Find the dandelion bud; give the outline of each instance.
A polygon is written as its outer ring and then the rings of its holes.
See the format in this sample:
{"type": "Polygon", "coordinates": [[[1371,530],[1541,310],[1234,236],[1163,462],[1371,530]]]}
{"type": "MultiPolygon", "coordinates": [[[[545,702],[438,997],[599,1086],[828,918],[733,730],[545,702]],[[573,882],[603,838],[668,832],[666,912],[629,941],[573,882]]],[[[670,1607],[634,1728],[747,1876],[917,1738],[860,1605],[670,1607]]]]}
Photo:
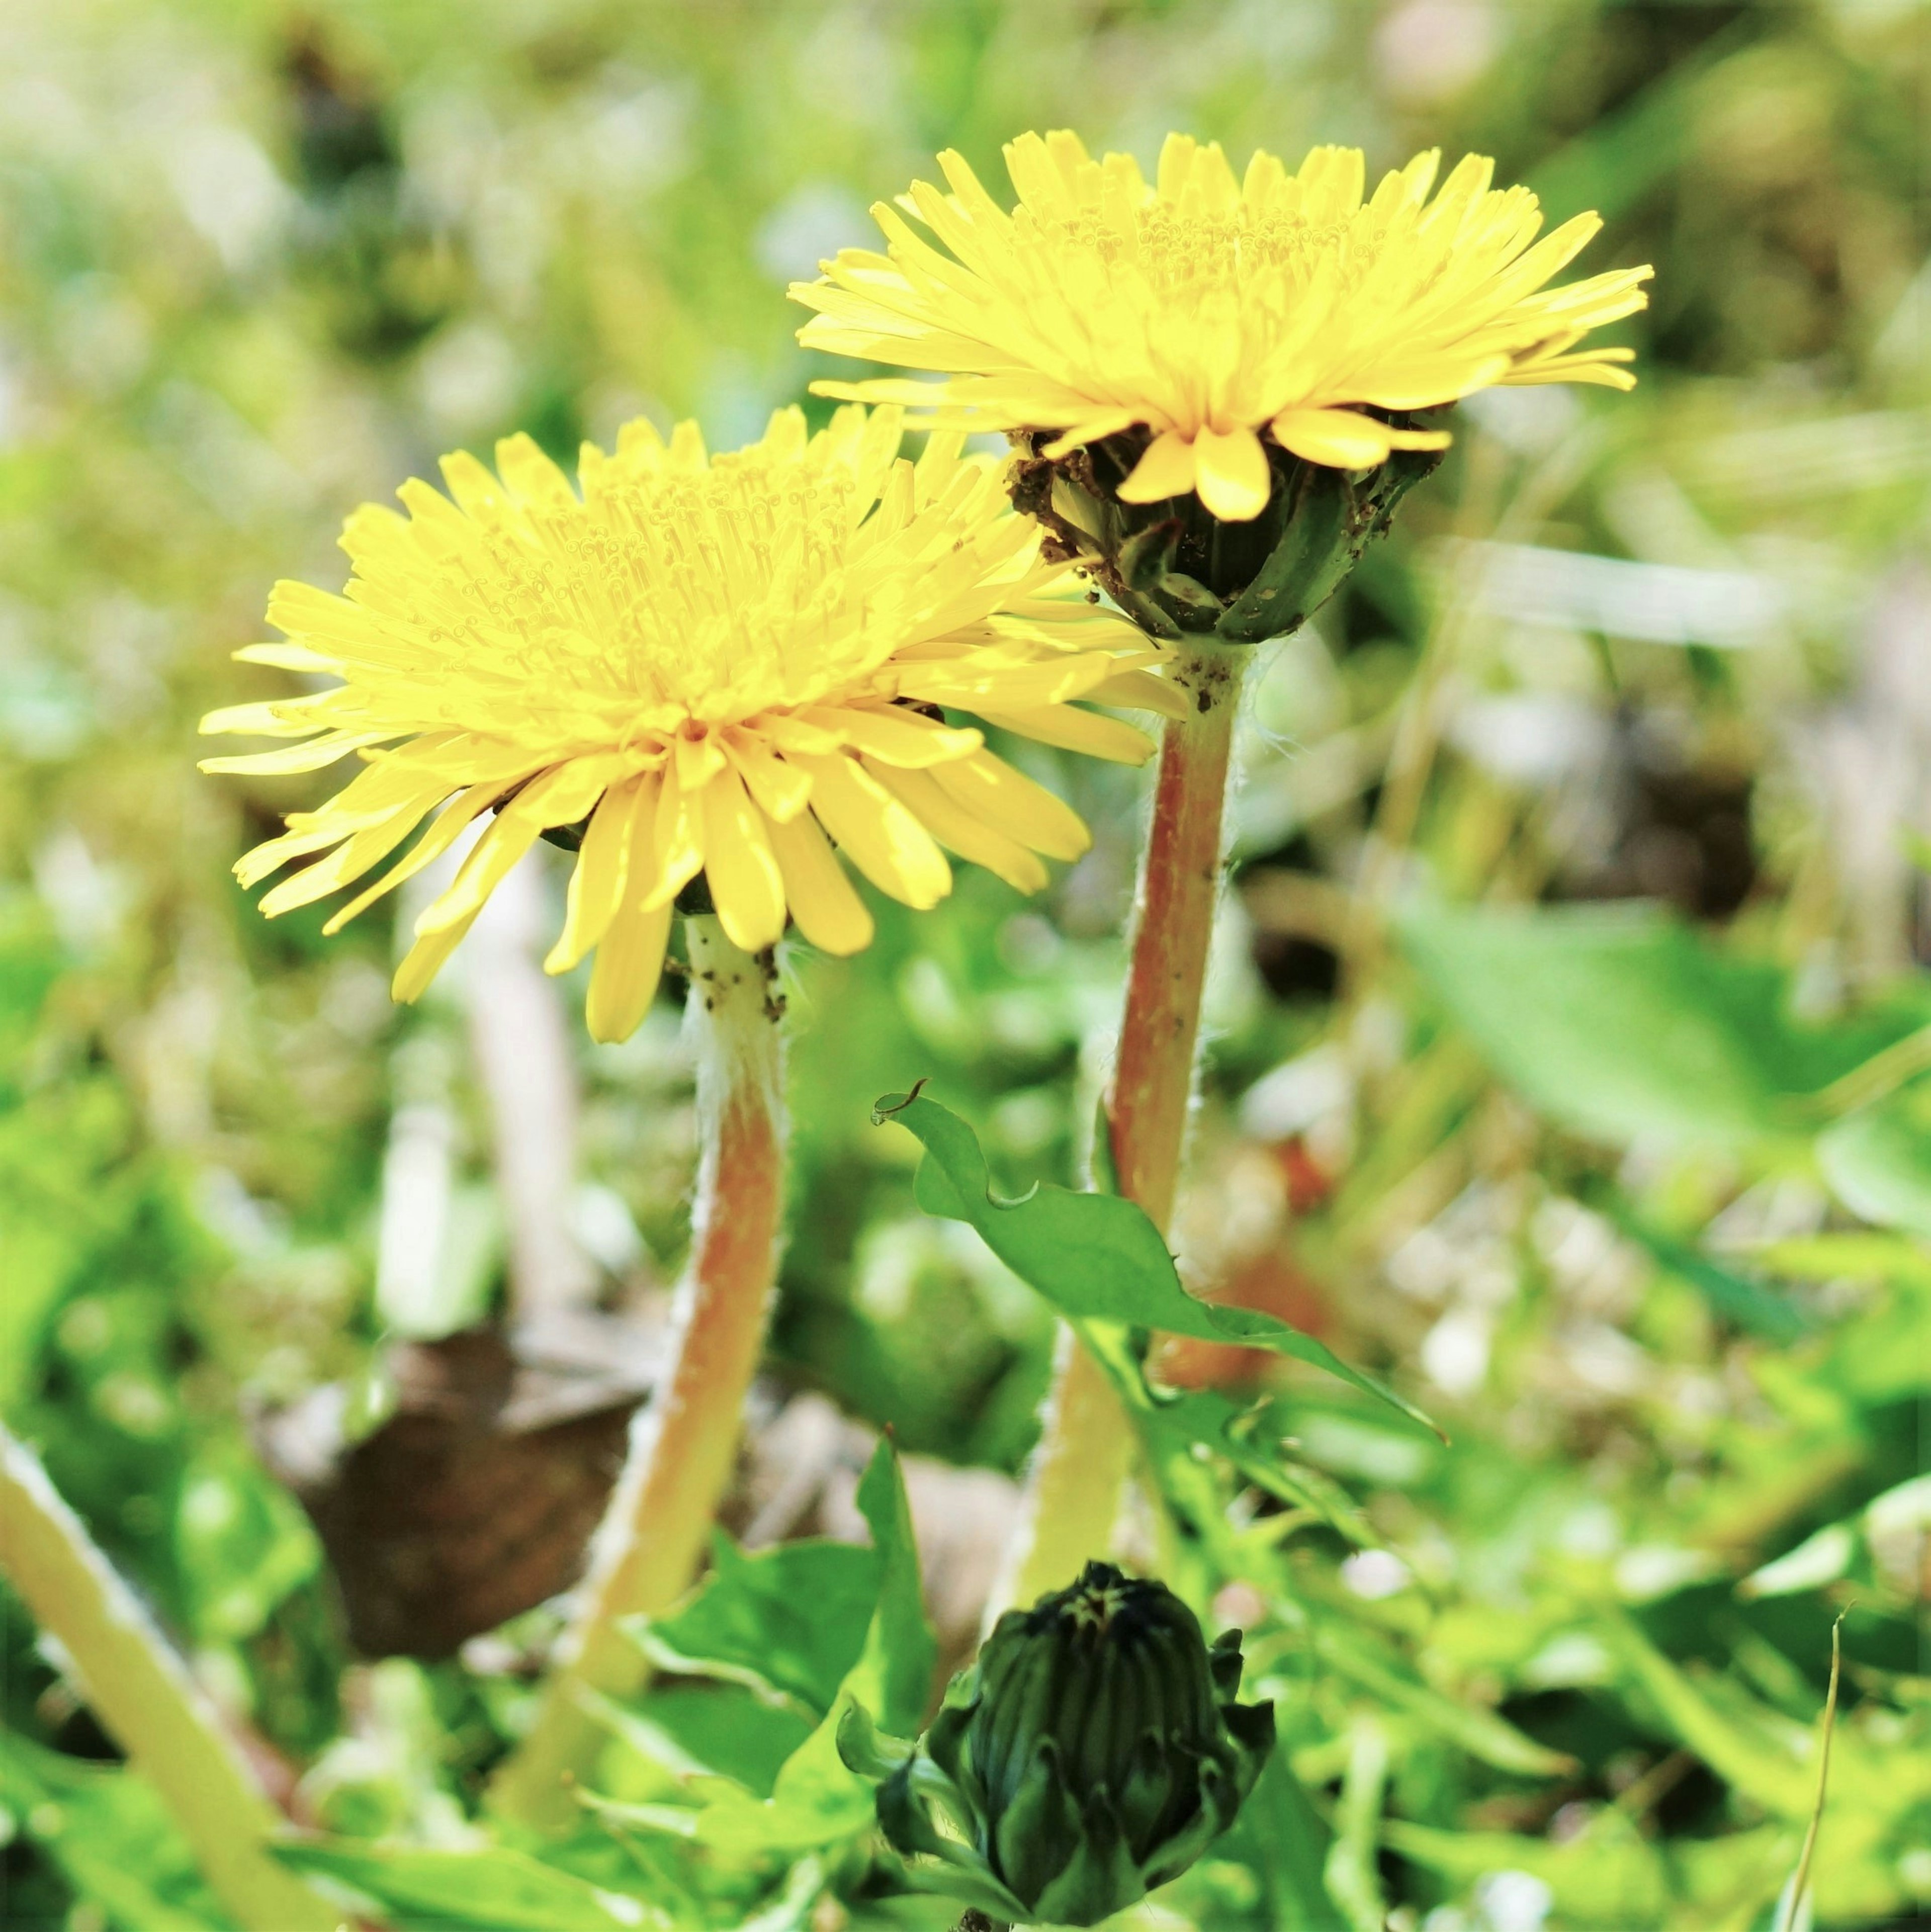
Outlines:
{"type": "Polygon", "coordinates": [[[1090,1926],[1183,1871],[1231,1822],[1256,1780],[1274,1740],[1273,1708],[1234,1702],[1242,1665],[1237,1631],[1208,1647],[1192,1612],[1163,1585],[1130,1579],[1107,1564],[1090,1563],[1075,1584],[1001,1618],[973,1666],[955,1679],[926,1736],[887,1777],[879,1792],[880,1821],[889,1840],[916,1863],[914,1881],[1015,1920],[1090,1926]]]}
{"type": "Polygon", "coordinates": [[[1014,504],[1048,530],[1047,554],[1083,565],[1135,622],[1154,635],[1210,634],[1231,644],[1257,643],[1297,629],[1341,586],[1371,540],[1384,532],[1402,497],[1441,461],[1439,450],[1395,448],[1375,467],[1357,472],[1304,460],[1270,442],[1263,445],[1272,479],[1264,508],[1248,520],[1222,521],[1191,490],[1150,503],[1123,498],[1120,488],[1139,468],[1153,437],[1144,427],[1120,433],[1054,458],[1042,453],[1054,439],[1044,431],[1025,436],[1009,483],[1014,504]]]}

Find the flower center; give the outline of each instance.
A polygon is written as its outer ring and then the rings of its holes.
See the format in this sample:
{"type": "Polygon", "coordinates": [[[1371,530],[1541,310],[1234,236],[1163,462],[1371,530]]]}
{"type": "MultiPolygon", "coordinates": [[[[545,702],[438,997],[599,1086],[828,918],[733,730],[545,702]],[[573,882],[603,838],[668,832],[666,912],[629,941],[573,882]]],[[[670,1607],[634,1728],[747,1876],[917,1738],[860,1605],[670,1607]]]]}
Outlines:
{"type": "Polygon", "coordinates": [[[1134,230],[1127,233],[1100,210],[1086,212],[1063,224],[1064,240],[1093,249],[1109,268],[1135,266],[1150,291],[1164,304],[1195,304],[1226,295],[1240,296],[1257,284],[1303,286],[1321,262],[1333,260],[1341,269],[1345,285],[1359,279],[1376,260],[1384,236],[1381,228],[1354,221],[1312,224],[1291,214],[1242,210],[1228,216],[1183,214],[1169,202],[1153,200],[1134,212],[1134,230]]]}

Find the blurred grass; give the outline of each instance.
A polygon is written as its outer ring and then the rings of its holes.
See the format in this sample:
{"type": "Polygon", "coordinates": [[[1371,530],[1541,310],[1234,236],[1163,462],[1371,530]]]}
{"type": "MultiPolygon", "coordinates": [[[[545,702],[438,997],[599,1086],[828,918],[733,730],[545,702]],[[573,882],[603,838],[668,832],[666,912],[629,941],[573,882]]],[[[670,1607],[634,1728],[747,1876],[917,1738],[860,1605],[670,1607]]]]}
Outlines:
{"type": "MultiPolygon", "coordinates": [[[[1663,898],[1713,943],[1779,968],[1802,1013],[1825,1019],[1883,997],[1921,999],[1928,907],[1898,832],[1931,832],[1931,12],[1911,1],[332,5],[91,1],[0,12],[0,1402],[211,1681],[286,1752],[340,1766],[344,1724],[388,1753],[376,1808],[421,1833],[496,1746],[502,1685],[441,1667],[344,1720],[330,1588],[306,1524],[246,1447],[241,1418],[363,1372],[373,1312],[380,1174],[406,1047],[440,1042],[453,1066],[458,1180],[487,1186],[490,1127],[463,1048],[460,974],[420,1010],[387,1004],[385,913],[332,942],[317,913],[262,922],[226,871],[308,782],[212,782],[193,771],[198,715],[282,680],[229,662],[277,575],[336,584],[345,512],[517,427],[566,458],[628,416],[699,416],[716,446],[751,435],[816,374],[784,286],[948,145],[996,179],[1000,141],[1053,124],[1150,157],[1168,126],[1291,155],[1341,139],[1398,164],[1417,147],[1471,148],[1607,228],[1583,266],[1653,260],[1657,305],[1627,328],[1643,386],[1630,398],[1504,392],[1464,411],[1450,463],[1356,580],[1258,680],[1183,1258],[1196,1282],[1277,1308],[1375,1363],[1444,1414],[1450,1456],[1299,1382],[1274,1392],[1308,1461],[1347,1484],[1405,1567],[1384,1592],[1318,1533],[1254,1613],[1296,1702],[1294,1766],[1345,1833],[1351,1898],[1374,1869],[1402,1927],[1765,1923],[1787,1870],[1779,1808],[1738,1777],[1721,1727],[1807,1722],[1822,1700],[1832,1603],[1855,1598],[1845,1631],[1844,1789],[1867,1762],[1876,1812],[1828,1813],[1816,1863],[1820,1924],[1899,1924],[1930,1895],[1923,1541],[1858,1542],[1852,1567],[1762,1600],[1735,1585],[1922,1468],[1931,1309],[1921,1250],[1834,1201],[1802,1150],[1669,1144],[1638,1131],[1614,1148],[1554,1129],[1475,1058],[1437,989],[1373,940],[1381,889],[1474,900],[1663,898]],[[1495,540],[1666,573],[1617,578],[1608,617],[1501,598],[1447,538],[1495,540]],[[1673,572],[1723,572],[1767,615],[1735,648],[1658,635],[1673,572]],[[1803,1318],[1801,1339],[1756,1340],[1697,1269],[1730,1270],[1803,1318]],[[1475,1748],[1462,1718],[1495,1712],[1579,1768],[1552,1776],[1475,1748]],[[1394,1726],[1385,1834],[1370,1781],[1349,1778],[1363,1712],[1394,1726]],[[1350,1676],[1308,1637],[1310,1622],[1356,1631],[1371,1664],[1350,1676]],[[1528,1873],[1543,1918],[1508,1918],[1496,1871],[1528,1873]]],[[[880,907],[878,944],[856,961],[799,959],[792,1106],[799,1132],[778,1361],[912,1448],[1015,1468],[1044,1383],[1048,1325],[1018,1285],[922,1219],[895,1142],[865,1124],[871,1102],[929,1074],[1006,1177],[1069,1176],[1090,1120],[1117,994],[1139,780],[1025,754],[1087,814],[1096,849],[1036,905],[976,873],[937,914],[880,907]]],[[[603,1288],[648,1300],[680,1258],[691,1140],[688,1088],[668,1004],[622,1050],[580,1048],[582,1167],[609,1232],[603,1288]]],[[[10,1609],[7,1724],[83,1758],[103,1754],[55,1665],[10,1609]]],[[[10,1923],[132,1924],[84,1863],[7,1850],[10,1923]]],[[[1258,1899],[1291,1894],[1207,1869],[1180,1906],[1214,1926],[1259,1924],[1258,1899]]]]}

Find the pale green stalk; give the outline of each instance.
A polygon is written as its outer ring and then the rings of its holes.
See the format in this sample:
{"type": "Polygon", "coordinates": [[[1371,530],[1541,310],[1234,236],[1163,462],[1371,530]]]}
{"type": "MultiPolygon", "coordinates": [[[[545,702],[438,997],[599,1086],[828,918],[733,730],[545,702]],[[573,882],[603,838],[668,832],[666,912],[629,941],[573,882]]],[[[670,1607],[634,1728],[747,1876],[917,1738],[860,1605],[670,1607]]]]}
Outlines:
{"type": "Polygon", "coordinates": [[[163,1800],[223,1908],[246,1932],[341,1932],[342,1916],[274,1859],[268,1846],[283,1821],[252,1778],[215,1710],[122,1579],[94,1545],[82,1524],[54,1490],[34,1454],[0,1424],[0,1567],[43,1630],[61,1646],[94,1714],[163,1800]]]}

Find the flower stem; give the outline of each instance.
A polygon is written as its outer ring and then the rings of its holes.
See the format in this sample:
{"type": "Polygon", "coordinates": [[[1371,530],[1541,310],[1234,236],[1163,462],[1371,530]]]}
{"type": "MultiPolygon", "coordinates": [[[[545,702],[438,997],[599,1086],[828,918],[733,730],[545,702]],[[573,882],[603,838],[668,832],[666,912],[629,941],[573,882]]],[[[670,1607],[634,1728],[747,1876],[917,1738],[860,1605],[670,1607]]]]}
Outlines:
{"type": "MultiPolygon", "coordinates": [[[[1123,1019],[1105,1112],[1117,1186],[1164,1230],[1172,1216],[1190,1098],[1203,988],[1222,870],[1222,829],[1233,730],[1245,652],[1204,641],[1181,646],[1172,676],[1194,699],[1187,717],[1167,723],[1160,751],[1150,826],[1142,860],[1123,1019]]],[[[1030,1470],[1026,1502],[994,1611],[1070,1582],[1088,1558],[1107,1556],[1132,1450],[1131,1426],[1102,1370],[1069,1334],[1063,1335],[1042,1440],[1030,1470]]]]}
{"type": "Polygon", "coordinates": [[[94,1713],[160,1796],[188,1844],[211,1888],[238,1925],[296,1932],[335,1932],[342,1916],[274,1858],[267,1846],[283,1821],[250,1774],[214,1709],[125,1582],[94,1544],[85,1527],[53,1488],[36,1456],[0,1424],[0,1566],[41,1628],[65,1648],[94,1713]]]}
{"type": "Polygon", "coordinates": [[[687,920],[691,972],[688,1018],[698,1042],[698,1098],[702,1147],[691,1260],[678,1294],[674,1368],[634,1431],[631,1452],[595,1544],[578,1609],[542,1692],[533,1729],[499,1772],[490,1795],[499,1814],[544,1828],[566,1826],[577,1813],[571,1786],[591,1768],[606,1733],[592,1707],[595,1697],[634,1695],[649,1676],[647,1661],[621,1620],[662,1612],[684,1594],[698,1570],[715,1513],[730,1480],[747,1394],[760,1357],[775,1271],[782,1210],[784,1137],[780,1031],[769,957],[741,953],[707,915],[687,920]]]}

